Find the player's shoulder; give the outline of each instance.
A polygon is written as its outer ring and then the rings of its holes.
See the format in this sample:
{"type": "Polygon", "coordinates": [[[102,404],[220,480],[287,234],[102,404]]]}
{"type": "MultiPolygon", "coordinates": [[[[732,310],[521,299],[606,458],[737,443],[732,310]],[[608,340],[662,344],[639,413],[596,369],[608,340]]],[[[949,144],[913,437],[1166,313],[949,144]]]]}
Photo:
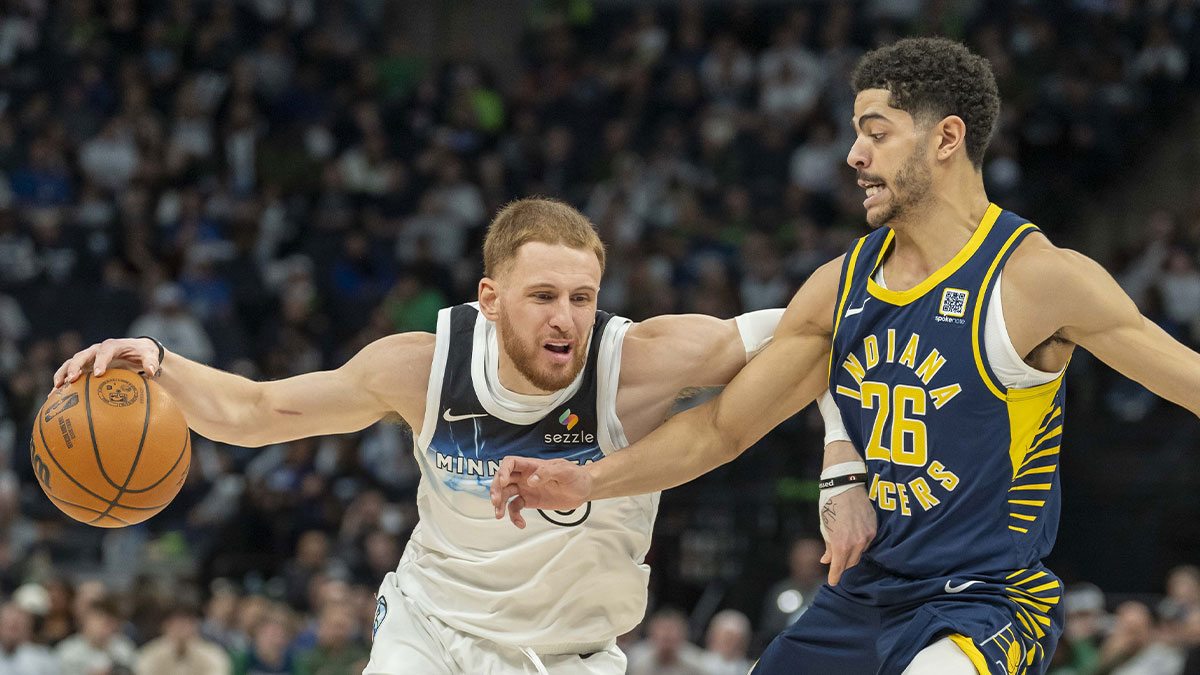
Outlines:
{"type": "Polygon", "coordinates": [[[1040,231],[1034,231],[1021,241],[1004,267],[1005,276],[1014,280],[1042,285],[1057,280],[1070,280],[1099,267],[1098,263],[1087,256],[1071,249],[1056,246],[1040,231]]]}
{"type": "Polygon", "coordinates": [[[394,381],[399,375],[406,381],[412,376],[419,375],[426,378],[432,365],[436,343],[436,336],[432,333],[415,331],[389,335],[376,340],[363,347],[346,366],[352,367],[369,380],[385,379],[394,381]]]}

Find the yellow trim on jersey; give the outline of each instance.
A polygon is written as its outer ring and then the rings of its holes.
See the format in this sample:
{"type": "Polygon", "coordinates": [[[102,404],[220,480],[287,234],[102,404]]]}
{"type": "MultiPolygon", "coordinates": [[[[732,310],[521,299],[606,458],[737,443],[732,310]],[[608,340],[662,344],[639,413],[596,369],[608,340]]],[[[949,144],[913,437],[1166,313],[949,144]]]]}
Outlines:
{"type": "Polygon", "coordinates": [[[955,633],[948,636],[967,656],[971,661],[980,675],[990,675],[990,671],[988,667],[986,659],[980,650],[971,639],[961,634],[955,633]]]}
{"type": "Polygon", "coordinates": [[[1026,231],[1032,229],[1038,229],[1031,223],[1027,223],[1015,230],[997,254],[983,279],[975,304],[972,325],[972,346],[977,367],[981,377],[992,393],[1004,401],[1005,395],[1001,390],[1001,384],[994,381],[985,368],[983,364],[979,342],[979,332],[982,310],[985,304],[984,299],[992,277],[996,270],[1000,261],[1019,236],[1026,231]]]}
{"type": "Polygon", "coordinates": [[[870,295],[894,305],[907,305],[925,295],[928,291],[942,283],[967,262],[978,249],[987,236],[1002,210],[996,204],[990,204],[981,221],[964,247],[946,264],[929,277],[912,288],[904,291],[897,291],[884,288],[873,281],[873,276],[895,236],[894,231],[889,231],[881,248],[879,257],[867,280],[867,289],[870,295]]]}
{"type": "MultiPolygon", "coordinates": [[[[862,237],[858,241],[850,255],[844,278],[842,279],[843,289],[836,311],[833,331],[829,344],[833,344],[837,334],[851,287],[858,254],[866,241],[867,237],[862,237]]],[[[827,380],[827,384],[832,379],[833,351],[831,348],[827,380]]]]}
{"type": "Polygon", "coordinates": [[[1065,375],[1065,371],[1052,381],[1034,387],[1022,389],[1011,389],[1002,397],[1007,403],[1010,426],[1010,445],[1009,452],[1012,465],[1012,479],[1016,480],[1033,447],[1033,442],[1047,415],[1051,413],[1059,387],[1062,385],[1065,375]]]}

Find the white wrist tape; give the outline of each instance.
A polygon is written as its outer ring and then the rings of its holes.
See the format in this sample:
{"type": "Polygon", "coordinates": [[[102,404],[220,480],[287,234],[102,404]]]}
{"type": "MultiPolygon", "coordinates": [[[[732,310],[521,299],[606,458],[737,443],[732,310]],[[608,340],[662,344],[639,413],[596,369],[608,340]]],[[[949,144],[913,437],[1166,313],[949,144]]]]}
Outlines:
{"type": "Polygon", "coordinates": [[[851,441],[845,428],[838,408],[831,394],[826,390],[818,400],[818,406],[823,419],[825,428],[824,445],[828,445],[835,441],[851,441]]]}
{"type": "MultiPolygon", "coordinates": [[[[827,502],[835,496],[840,494],[859,485],[858,482],[819,490],[818,512],[821,534],[827,542],[829,538],[825,523],[824,510],[827,502]]],[[[851,461],[833,465],[823,470],[820,477],[822,480],[855,474],[864,474],[868,472],[864,461],[851,461]]]]}
{"type": "Polygon", "coordinates": [[[785,310],[779,308],[762,310],[746,313],[738,316],[734,319],[740,334],[748,360],[759,353],[768,345],[785,310]]]}

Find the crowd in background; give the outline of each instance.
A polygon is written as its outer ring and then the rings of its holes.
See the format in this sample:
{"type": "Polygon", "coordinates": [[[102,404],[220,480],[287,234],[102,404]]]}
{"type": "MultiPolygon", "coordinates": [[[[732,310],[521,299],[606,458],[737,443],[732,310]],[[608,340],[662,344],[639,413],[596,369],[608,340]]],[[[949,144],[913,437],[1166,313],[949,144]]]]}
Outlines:
{"type": "MultiPolygon", "coordinates": [[[[483,60],[436,60],[404,39],[404,3],[381,0],[5,0],[0,27],[0,598],[10,599],[0,616],[4,659],[33,616],[33,641],[64,653],[72,635],[112,634],[124,664],[146,656],[158,639],[211,641],[234,657],[288,665],[253,672],[329,672],[364,655],[374,606],[370,592],[396,563],[415,520],[417,470],[405,428],[383,423],[360,433],[250,449],[195,438],[192,472],[175,503],[144,526],[108,531],[73,524],[40,493],[23,449],[57,365],[85,345],[112,336],[154,334],[176,353],[259,380],[337,366],[369,341],[397,331],[432,330],[438,308],[475,297],[482,232],[492,212],[511,199],[536,194],[566,199],[591,217],[611,251],[599,305],[637,320],[672,311],[728,316],[785,303],[810,272],[864,232],[859,191],[843,161],[852,139],[849,72],[861,52],[904,35],[936,33],[961,38],[993,63],[1005,105],[983,172],[992,201],[1034,218],[1059,244],[1079,239],[1078,208],[1121,181],[1122,169],[1155,144],[1200,90],[1200,5],[1190,0],[1031,2],[925,0],[599,7],[586,0],[531,0],[517,73],[501,78],[483,60]],[[179,579],[192,584],[194,605],[167,613],[179,579]],[[101,579],[104,602],[72,602],[101,579]]],[[[645,646],[629,649],[633,667],[699,638],[714,615],[710,651],[736,662],[735,632],[753,654],[784,619],[757,611],[774,571],[783,574],[789,537],[816,531],[813,507],[820,435],[812,416],[799,415],[733,465],[666,495],[651,557],[655,606],[645,646]]],[[[1200,200],[1167,196],[1136,246],[1108,263],[1146,314],[1193,347],[1200,342],[1200,200]]],[[[1084,420],[1129,422],[1128,437],[1156,433],[1155,399],[1133,383],[1099,374],[1103,396],[1082,395],[1084,420]]],[[[1119,606],[1113,635],[1139,634],[1119,646],[1091,634],[1100,654],[1123,652],[1161,634],[1176,651],[1195,641],[1194,621],[1119,606]]],[[[1156,592],[1152,576],[1120,582],[1156,592]]],[[[1179,561],[1168,557],[1149,561],[1160,574],[1179,561]]]]}

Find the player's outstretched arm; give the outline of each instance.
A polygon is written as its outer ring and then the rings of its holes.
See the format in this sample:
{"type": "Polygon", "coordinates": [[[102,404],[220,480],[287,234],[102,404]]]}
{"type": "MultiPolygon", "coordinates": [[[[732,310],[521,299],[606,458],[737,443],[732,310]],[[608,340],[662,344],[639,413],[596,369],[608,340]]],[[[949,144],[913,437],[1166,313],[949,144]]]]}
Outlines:
{"type": "Polygon", "coordinates": [[[514,505],[536,508],[573,508],[588,500],[653,492],[681,484],[733,459],[785,419],[816,398],[825,389],[836,292],[841,263],[840,258],[820,268],[793,299],[780,322],[770,345],[739,372],[720,396],[697,408],[679,414],[635,444],[602,460],[579,468],[566,462],[541,462],[526,458],[506,457],[492,485],[492,497],[499,518],[509,498],[520,495],[510,506],[510,515],[514,505]]]}
{"type": "Polygon", "coordinates": [[[186,359],[167,350],[160,365],[157,345],[146,338],[109,339],[80,351],[60,367],[54,377],[55,389],[78,378],[88,368],[98,377],[110,366],[128,366],[155,376],[183,411],[189,427],[207,438],[241,446],[254,447],[312,436],[349,432],[361,429],[396,411],[413,425],[421,422],[435,336],[427,333],[409,333],[389,336],[371,343],[338,369],[305,374],[276,381],[257,382],[186,359]]]}
{"type": "Polygon", "coordinates": [[[785,309],[780,308],[755,311],[725,320],[702,314],[663,315],[632,325],[625,336],[622,351],[621,377],[616,399],[617,411],[628,440],[635,443],[662,423],[670,414],[680,393],[695,388],[725,386],[743,368],[752,356],[760,352],[772,338],[785,309]]]}
{"type": "Polygon", "coordinates": [[[1106,270],[1089,258],[1073,251],[1051,247],[1047,245],[1034,249],[1019,262],[1026,288],[1021,295],[1041,299],[1041,308],[1029,313],[1055,321],[1042,331],[1057,335],[1084,348],[1112,368],[1145,386],[1156,394],[1181,406],[1200,416],[1200,355],[1177,341],[1143,315],[1106,270]],[[1028,288],[1036,283],[1036,293],[1028,288]]]}

